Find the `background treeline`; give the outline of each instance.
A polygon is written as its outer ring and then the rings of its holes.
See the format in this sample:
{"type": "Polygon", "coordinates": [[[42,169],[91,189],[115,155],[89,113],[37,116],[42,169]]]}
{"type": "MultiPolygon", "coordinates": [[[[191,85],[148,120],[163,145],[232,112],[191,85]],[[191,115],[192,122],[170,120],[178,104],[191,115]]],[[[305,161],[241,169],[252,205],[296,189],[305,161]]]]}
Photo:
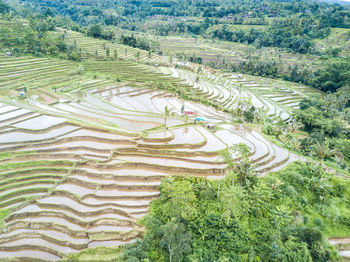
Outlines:
{"type": "Polygon", "coordinates": [[[314,69],[304,66],[294,65],[296,66],[289,66],[288,70],[280,70],[283,66],[280,62],[273,60],[262,60],[258,58],[252,58],[246,61],[242,61],[237,64],[229,64],[225,65],[225,68],[235,72],[245,73],[259,76],[277,78],[282,78],[288,81],[305,84],[325,92],[335,92],[339,89],[346,86],[350,86],[350,58],[346,58],[335,60],[330,59],[322,68],[314,69]]]}
{"type": "Polygon", "coordinates": [[[92,24],[111,25],[118,26],[124,29],[142,31],[151,30],[160,35],[168,35],[172,33],[189,33],[206,37],[212,37],[223,40],[253,44],[259,47],[268,46],[278,47],[301,53],[310,53],[315,52],[313,43],[313,39],[326,37],[329,33],[329,27],[339,27],[350,28],[350,9],[344,6],[327,4],[314,1],[277,1],[234,0],[221,2],[212,0],[200,1],[201,0],[191,1],[187,0],[175,1],[171,0],[167,1],[132,0],[117,2],[106,0],[96,2],[90,1],[76,1],[68,0],[60,1],[56,0],[51,1],[25,0],[20,12],[25,13],[27,8],[32,8],[40,13],[50,12],[64,17],[68,17],[80,26],[88,26],[92,24]],[[255,24],[268,26],[266,30],[254,30],[246,31],[228,28],[228,24],[255,24]],[[146,27],[145,22],[155,19],[154,26],[146,27]]]}
{"type": "MultiPolygon", "coordinates": [[[[152,52],[162,53],[157,42],[144,37],[122,31],[116,32],[115,26],[134,31],[151,32],[163,36],[177,34],[201,36],[205,38],[222,40],[243,43],[256,49],[267,47],[279,48],[293,53],[309,54],[326,57],[324,65],[318,69],[305,67],[297,63],[286,70],[281,61],[262,60],[257,57],[251,57],[237,63],[233,63],[222,61],[211,62],[205,65],[217,68],[222,68],[249,74],[283,79],[312,86],[326,92],[333,92],[347,84],[349,77],[349,60],[338,57],[342,49],[331,46],[324,50],[315,46],[315,41],[329,36],[331,27],[339,27],[350,28],[350,10],[349,6],[301,0],[275,1],[262,1],[248,0],[244,1],[232,0],[223,2],[211,0],[201,1],[197,0],[165,1],[128,0],[119,2],[104,0],[96,2],[92,1],[55,0],[51,1],[25,0],[20,6],[12,4],[12,12],[33,21],[33,10],[46,18],[50,25],[66,28],[81,32],[89,36],[117,42],[152,52]],[[243,25],[256,25],[250,28],[239,27],[243,25]]],[[[33,41],[35,45],[28,51],[39,50],[38,46],[47,46],[50,41],[42,37],[37,38],[47,42],[38,45],[38,40],[33,41]]],[[[189,56],[188,61],[202,63],[203,59],[199,56],[189,56]]],[[[58,48],[53,48],[49,51],[43,51],[53,53],[62,52],[63,45],[59,44],[58,48]]],[[[73,50],[68,57],[78,59],[80,50],[73,50]]],[[[9,7],[3,4],[0,10],[9,11],[9,7]]]]}
{"type": "MultiPolygon", "coordinates": [[[[0,27],[0,46],[5,50],[10,51],[14,54],[21,53],[28,53],[41,56],[42,55],[46,55],[79,61],[81,56],[81,51],[74,45],[67,45],[64,33],[59,34],[51,32],[56,29],[56,25],[59,21],[63,21],[58,17],[54,18],[48,15],[32,14],[28,19],[29,24],[24,24],[20,21],[13,22],[12,26],[9,28],[5,26],[0,27]]],[[[8,14],[10,10],[9,6],[0,1],[0,10],[2,10],[3,14],[8,14]]]]}

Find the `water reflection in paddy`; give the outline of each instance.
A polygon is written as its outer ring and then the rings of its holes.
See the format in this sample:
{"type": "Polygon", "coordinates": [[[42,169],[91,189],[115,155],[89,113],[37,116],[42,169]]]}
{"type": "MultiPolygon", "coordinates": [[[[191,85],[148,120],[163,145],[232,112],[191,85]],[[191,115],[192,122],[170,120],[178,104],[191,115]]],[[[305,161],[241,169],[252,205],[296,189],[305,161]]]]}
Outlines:
{"type": "Polygon", "coordinates": [[[57,125],[66,121],[65,119],[51,116],[46,115],[42,115],[37,117],[29,119],[30,120],[23,121],[12,126],[14,126],[18,128],[28,129],[35,130],[45,129],[51,126],[57,125]]]}
{"type": "Polygon", "coordinates": [[[56,187],[56,190],[59,190],[71,192],[80,197],[84,197],[83,196],[88,194],[92,194],[95,190],[86,188],[86,187],[76,185],[65,183],[66,184],[61,184],[56,187]]]}
{"type": "Polygon", "coordinates": [[[112,206],[108,207],[109,206],[99,207],[90,207],[83,204],[75,201],[71,199],[65,197],[51,196],[52,197],[45,198],[38,200],[38,203],[55,205],[66,206],[80,212],[89,212],[102,211],[106,208],[110,208],[115,210],[117,213],[118,211],[119,210],[112,206]]]}
{"type": "MultiPolygon", "coordinates": [[[[151,200],[134,200],[120,199],[122,200],[118,200],[118,204],[122,206],[128,206],[136,208],[138,207],[142,207],[146,206],[150,204],[151,200]]],[[[92,205],[98,205],[108,203],[110,203],[106,200],[102,200],[90,197],[83,199],[82,202],[84,203],[92,205]]],[[[111,200],[111,204],[115,202],[111,200]]]]}
{"type": "Polygon", "coordinates": [[[53,230],[43,230],[35,228],[31,229],[27,229],[21,228],[23,229],[18,229],[13,231],[9,233],[4,233],[0,236],[4,237],[8,237],[13,236],[20,234],[27,233],[38,233],[52,237],[59,240],[67,241],[74,244],[86,244],[90,241],[89,240],[88,238],[81,238],[73,237],[68,234],[59,231],[53,230]]]}
{"type": "Polygon", "coordinates": [[[10,112],[2,114],[0,114],[0,122],[13,118],[26,114],[32,112],[26,109],[19,109],[11,112],[10,112]]]}
{"type": "Polygon", "coordinates": [[[0,143],[22,142],[40,140],[57,137],[57,136],[62,135],[75,130],[78,128],[74,126],[62,126],[64,127],[57,128],[53,130],[51,130],[45,133],[35,134],[27,133],[16,131],[8,133],[2,134],[0,134],[1,141],[0,143]]]}
{"type": "Polygon", "coordinates": [[[11,257],[15,258],[26,257],[30,257],[34,259],[42,260],[44,259],[50,261],[56,261],[61,260],[60,257],[59,257],[43,251],[29,250],[23,250],[12,252],[14,251],[3,251],[3,249],[0,253],[0,258],[11,259],[11,257]]]}
{"type": "Polygon", "coordinates": [[[63,218],[52,216],[43,216],[45,215],[38,217],[27,217],[20,220],[34,223],[42,223],[40,222],[47,223],[53,223],[59,225],[64,226],[71,230],[75,231],[83,231],[87,228],[71,222],[63,218]]]}
{"type": "Polygon", "coordinates": [[[1,245],[5,247],[10,247],[27,245],[31,245],[34,243],[36,245],[50,248],[59,252],[66,253],[74,253],[80,251],[66,246],[61,246],[57,244],[52,243],[40,238],[27,238],[25,239],[21,239],[10,242],[8,242],[4,244],[1,245]]]}
{"type": "Polygon", "coordinates": [[[73,175],[69,177],[71,177],[75,179],[77,179],[81,181],[85,181],[87,182],[100,184],[107,185],[146,185],[150,186],[154,185],[156,186],[160,184],[160,181],[151,181],[149,182],[145,180],[143,181],[121,181],[121,179],[116,180],[114,179],[106,179],[102,177],[101,178],[97,177],[92,177],[80,175],[73,175]]]}
{"type": "Polygon", "coordinates": [[[90,227],[87,231],[88,233],[95,232],[109,232],[107,231],[114,232],[127,232],[133,230],[133,227],[122,226],[108,225],[99,225],[101,226],[96,226],[90,227]]]}

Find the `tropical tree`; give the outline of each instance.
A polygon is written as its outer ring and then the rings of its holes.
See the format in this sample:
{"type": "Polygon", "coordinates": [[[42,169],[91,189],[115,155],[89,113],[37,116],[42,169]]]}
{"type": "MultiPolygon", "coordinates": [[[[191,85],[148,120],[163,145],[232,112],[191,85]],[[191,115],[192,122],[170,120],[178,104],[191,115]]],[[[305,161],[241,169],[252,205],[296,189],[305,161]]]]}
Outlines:
{"type": "Polygon", "coordinates": [[[91,36],[95,38],[99,38],[101,37],[103,32],[103,27],[102,29],[101,25],[95,24],[90,27],[88,32],[88,36],[91,36]]]}
{"type": "Polygon", "coordinates": [[[136,57],[139,63],[140,57],[140,52],[139,50],[136,54],[136,57]]]}
{"type": "Polygon", "coordinates": [[[8,12],[10,8],[9,7],[8,5],[1,0],[0,1],[0,14],[4,14],[8,12]]]}
{"type": "Polygon", "coordinates": [[[118,60],[118,52],[116,48],[114,51],[114,60],[118,60]]]}
{"type": "Polygon", "coordinates": [[[324,142],[320,142],[316,140],[317,152],[318,156],[323,160],[327,158],[330,158],[336,154],[336,150],[330,148],[330,142],[327,138],[324,142]]]}
{"type": "Polygon", "coordinates": [[[164,117],[165,123],[164,124],[167,129],[167,118],[169,115],[169,113],[168,106],[165,106],[164,111],[164,117]]]}
{"type": "Polygon", "coordinates": [[[169,256],[169,262],[176,261],[182,261],[186,255],[190,253],[191,249],[191,236],[190,232],[187,232],[186,227],[183,223],[178,222],[176,218],[172,218],[171,221],[161,227],[161,231],[163,235],[159,245],[166,249],[169,256]]]}

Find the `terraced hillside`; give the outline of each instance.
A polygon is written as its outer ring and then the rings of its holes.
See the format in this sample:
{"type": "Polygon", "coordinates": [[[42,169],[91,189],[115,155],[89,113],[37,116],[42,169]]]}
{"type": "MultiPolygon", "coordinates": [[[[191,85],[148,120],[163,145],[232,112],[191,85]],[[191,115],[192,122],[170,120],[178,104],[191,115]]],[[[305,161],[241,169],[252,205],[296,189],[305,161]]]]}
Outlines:
{"type": "MultiPolygon", "coordinates": [[[[81,63],[49,58],[25,56],[0,57],[0,206],[4,211],[4,221],[0,238],[0,258],[14,257],[20,260],[59,260],[67,254],[77,252],[90,247],[124,245],[142,237],[143,230],[136,221],[146,214],[150,202],[159,195],[158,186],[164,177],[178,175],[204,176],[210,179],[219,179],[226,174],[227,165],[220,156],[220,152],[236,144],[245,143],[250,150],[250,157],[257,172],[261,175],[280,169],[300,157],[274,144],[257,130],[242,124],[232,124],[232,115],[223,111],[232,112],[242,102],[261,108],[262,115],[288,120],[291,112],[301,98],[314,91],[307,88],[266,79],[204,72],[197,75],[190,70],[171,67],[152,66],[156,63],[166,65],[162,57],[140,57],[137,63],[131,53],[138,50],[129,51],[117,61],[104,57],[104,42],[69,32],[65,40],[76,42],[86,55],[81,63]],[[188,96],[194,97],[196,101],[208,101],[211,106],[220,105],[221,111],[213,107],[180,98],[188,96]],[[196,117],[204,118],[207,123],[193,122],[196,117]],[[183,111],[189,111],[195,113],[186,117],[183,111]],[[216,126],[213,130],[207,124],[216,126]]],[[[110,50],[116,47],[121,54],[124,46],[108,43],[110,50]]]]}
{"type": "Polygon", "coordinates": [[[194,87],[196,94],[203,96],[207,99],[219,104],[228,111],[234,111],[242,103],[260,108],[263,114],[269,117],[279,117],[284,120],[289,120],[292,109],[297,108],[302,98],[316,91],[306,87],[289,83],[282,81],[267,79],[245,75],[214,74],[210,73],[200,75],[196,74],[189,70],[162,67],[158,69],[162,72],[172,74],[173,77],[181,79],[187,84],[194,87]]]}
{"type": "Polygon", "coordinates": [[[136,61],[142,63],[148,63],[165,64],[169,63],[169,58],[165,56],[160,56],[157,54],[134,48],[125,45],[115,44],[110,41],[94,39],[84,36],[80,33],[63,29],[59,29],[58,32],[64,32],[68,44],[75,45],[83,50],[83,58],[95,58],[102,59],[107,57],[107,49],[111,50],[110,51],[110,56],[114,57],[115,52],[117,54],[118,58],[127,60],[136,61]]]}

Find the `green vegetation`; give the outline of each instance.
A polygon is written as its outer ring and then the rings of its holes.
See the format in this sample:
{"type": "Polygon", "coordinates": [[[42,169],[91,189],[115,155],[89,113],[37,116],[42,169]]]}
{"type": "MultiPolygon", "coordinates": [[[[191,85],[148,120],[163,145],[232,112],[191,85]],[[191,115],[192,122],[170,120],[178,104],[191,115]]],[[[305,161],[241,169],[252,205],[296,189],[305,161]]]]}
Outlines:
{"type": "Polygon", "coordinates": [[[258,180],[252,180],[248,183],[242,183],[239,174],[234,171],[220,181],[210,181],[202,179],[186,177],[177,177],[164,180],[160,186],[161,194],[160,198],[152,202],[149,214],[142,221],[147,230],[145,238],[123,251],[123,261],[188,261],[323,261],[336,260],[337,256],[333,249],[326,243],[326,236],[341,236],[349,234],[350,229],[346,219],[350,211],[347,205],[350,196],[349,182],[332,176],[324,172],[321,167],[310,163],[297,162],[283,170],[258,180]],[[178,247],[175,251],[173,247],[178,247]]]}
{"type": "Polygon", "coordinates": [[[265,121],[261,130],[266,134],[276,138],[288,148],[306,156],[310,156],[316,159],[330,162],[339,169],[348,173],[350,169],[349,147],[350,143],[349,112],[350,106],[349,102],[350,92],[348,87],[340,89],[336,93],[325,96],[316,96],[309,98],[305,98],[300,102],[299,107],[294,113],[295,119],[288,124],[280,120],[274,123],[271,121],[265,121]],[[296,132],[298,129],[305,132],[296,132]]]}
{"type": "Polygon", "coordinates": [[[8,5],[1,0],[0,3],[0,14],[4,14],[8,12],[9,12],[10,8],[8,5]]]}
{"type": "Polygon", "coordinates": [[[59,160],[55,161],[40,160],[38,161],[30,161],[13,163],[3,164],[0,167],[0,171],[6,170],[10,170],[16,168],[21,168],[37,166],[46,166],[44,167],[51,166],[62,166],[62,165],[66,166],[68,165],[72,165],[72,162],[64,160],[60,161],[59,160]]]}
{"type": "Polygon", "coordinates": [[[52,32],[55,28],[53,19],[40,16],[30,18],[28,26],[19,21],[9,22],[4,23],[0,30],[0,48],[6,51],[11,51],[14,55],[26,53],[33,54],[39,56],[46,55],[79,61],[81,55],[79,49],[73,45],[67,45],[65,41],[65,34],[55,34],[52,32]]]}
{"type": "Polygon", "coordinates": [[[91,248],[76,254],[72,254],[65,257],[62,261],[70,262],[85,261],[116,261],[120,259],[119,252],[116,248],[100,247],[96,248],[91,248]]]}

